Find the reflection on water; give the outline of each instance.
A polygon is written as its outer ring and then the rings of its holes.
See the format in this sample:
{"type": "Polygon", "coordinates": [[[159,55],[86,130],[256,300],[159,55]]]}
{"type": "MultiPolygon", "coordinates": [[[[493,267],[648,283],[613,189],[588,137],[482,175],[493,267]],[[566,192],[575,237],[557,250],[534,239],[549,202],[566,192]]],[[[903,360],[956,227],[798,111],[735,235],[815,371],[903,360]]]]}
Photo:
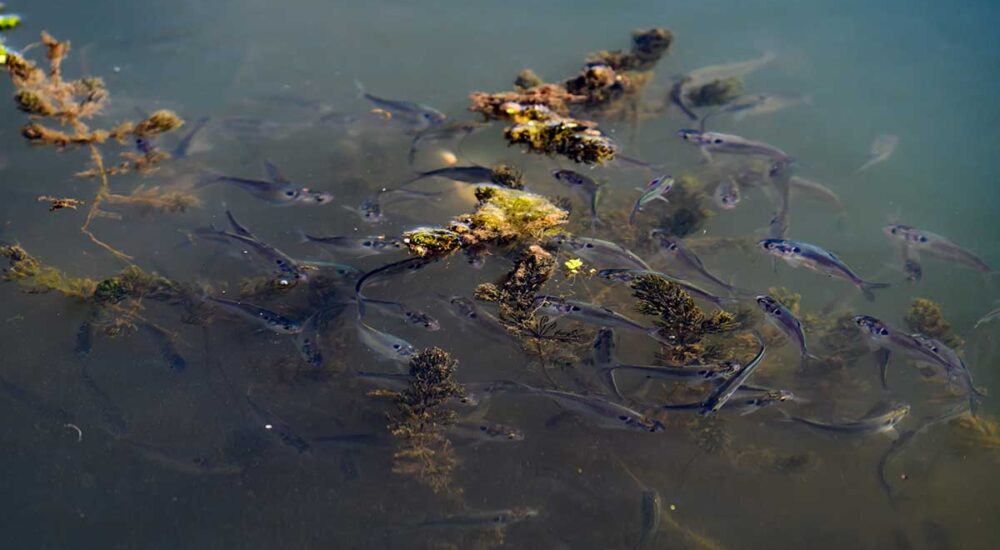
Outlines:
{"type": "Polygon", "coordinates": [[[5,532],[12,548],[118,547],[741,548],[783,541],[797,547],[989,548],[995,546],[997,426],[994,388],[997,233],[992,89],[994,6],[977,2],[958,13],[927,4],[747,5],[725,1],[620,9],[591,2],[519,6],[311,3],[250,2],[9,6],[25,18],[4,34],[14,101],[0,123],[0,238],[5,264],[0,405],[5,417],[5,532]],[[49,71],[44,54],[63,59],[60,75],[49,71]],[[43,28],[73,47],[52,40],[32,45],[43,28]],[[18,65],[22,55],[44,69],[18,65]]]}

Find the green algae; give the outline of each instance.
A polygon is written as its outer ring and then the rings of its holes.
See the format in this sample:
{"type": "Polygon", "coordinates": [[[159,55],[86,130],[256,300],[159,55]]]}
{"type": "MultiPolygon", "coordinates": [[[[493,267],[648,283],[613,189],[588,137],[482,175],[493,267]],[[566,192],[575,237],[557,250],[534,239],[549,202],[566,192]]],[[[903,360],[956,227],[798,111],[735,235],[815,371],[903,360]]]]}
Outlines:
{"type": "Polygon", "coordinates": [[[944,318],[940,304],[925,298],[915,298],[911,304],[909,309],[904,318],[907,327],[912,331],[940,340],[953,349],[960,349],[964,344],[964,340],[952,332],[952,327],[944,318]]]}
{"type": "Polygon", "coordinates": [[[695,107],[704,107],[724,105],[740,96],[743,90],[743,82],[741,78],[735,77],[711,81],[701,86],[693,88],[687,92],[687,99],[689,103],[695,107]]]}

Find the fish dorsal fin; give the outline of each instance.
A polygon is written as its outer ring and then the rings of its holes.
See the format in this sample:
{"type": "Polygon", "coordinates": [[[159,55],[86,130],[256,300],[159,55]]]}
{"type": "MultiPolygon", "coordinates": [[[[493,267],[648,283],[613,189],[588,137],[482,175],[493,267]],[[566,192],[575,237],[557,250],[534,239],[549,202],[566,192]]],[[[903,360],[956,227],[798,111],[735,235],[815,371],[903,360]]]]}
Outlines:
{"type": "Polygon", "coordinates": [[[271,161],[265,159],[264,163],[269,177],[274,183],[283,184],[289,184],[291,183],[271,161]]]}
{"type": "Polygon", "coordinates": [[[256,239],[256,237],[245,227],[238,222],[233,215],[228,209],[226,215],[230,225],[236,234],[247,238],[256,239]]]}

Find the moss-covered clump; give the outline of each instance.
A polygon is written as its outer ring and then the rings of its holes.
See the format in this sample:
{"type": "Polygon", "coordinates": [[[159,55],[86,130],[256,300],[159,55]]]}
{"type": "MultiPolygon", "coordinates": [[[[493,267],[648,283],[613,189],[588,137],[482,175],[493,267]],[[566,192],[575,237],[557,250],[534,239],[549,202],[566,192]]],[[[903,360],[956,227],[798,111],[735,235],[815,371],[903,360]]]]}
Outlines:
{"type": "Polygon", "coordinates": [[[403,242],[413,254],[426,257],[444,257],[462,248],[474,248],[489,245],[505,245],[518,241],[535,241],[556,235],[568,220],[568,212],[555,206],[544,197],[527,192],[493,186],[480,186],[474,191],[479,202],[475,212],[455,218],[447,228],[422,227],[404,233],[403,242]]]}
{"type": "Polygon", "coordinates": [[[457,464],[450,441],[444,436],[444,429],[455,421],[456,413],[444,406],[448,400],[465,397],[465,390],[454,378],[458,363],[448,353],[438,348],[428,348],[413,357],[410,362],[411,381],[406,389],[394,395],[396,410],[389,415],[389,430],[399,441],[394,458],[394,472],[404,475],[411,475],[427,485],[435,492],[445,492],[454,494],[458,492],[452,485],[451,475],[457,464]]]}
{"type": "Polygon", "coordinates": [[[523,173],[517,168],[502,164],[494,166],[491,170],[491,181],[498,185],[512,189],[521,190],[524,188],[523,173]]]}
{"type": "Polygon", "coordinates": [[[613,159],[616,151],[613,142],[598,130],[576,119],[557,117],[544,121],[530,121],[504,129],[505,136],[511,144],[525,144],[531,152],[549,155],[556,154],[564,156],[578,163],[591,164],[603,164],[613,159]]]}
{"type": "Polygon", "coordinates": [[[719,310],[709,316],[698,306],[690,295],[679,286],[657,275],[644,275],[634,280],[629,284],[637,301],[636,310],[644,314],[658,317],[656,324],[661,327],[660,334],[672,343],[664,346],[663,356],[673,364],[688,364],[698,361],[706,354],[706,346],[702,343],[706,336],[732,330],[737,327],[736,318],[730,313],[719,310]]]}
{"type": "Polygon", "coordinates": [[[654,28],[652,29],[638,29],[632,32],[632,46],[628,52],[617,51],[601,51],[589,55],[586,60],[588,64],[605,64],[619,71],[647,71],[652,69],[662,56],[668,53],[674,39],[672,31],[662,28],[654,28]]]}
{"type": "Polygon", "coordinates": [[[723,105],[739,97],[743,90],[743,80],[737,77],[715,80],[689,90],[687,93],[687,99],[689,103],[695,107],[706,107],[723,105]]]}
{"type": "Polygon", "coordinates": [[[57,269],[43,264],[18,245],[5,245],[0,247],[0,255],[8,260],[9,264],[3,271],[3,279],[9,281],[17,281],[30,287],[30,292],[41,293],[55,291],[67,296],[83,300],[90,299],[94,293],[97,283],[91,279],[71,277],[57,269]]]}
{"type": "Polygon", "coordinates": [[[801,294],[797,293],[786,287],[771,287],[767,290],[768,295],[784,306],[796,316],[800,314],[801,294]]]}
{"type": "Polygon", "coordinates": [[[964,340],[952,332],[951,325],[944,319],[940,305],[926,298],[915,298],[912,303],[904,319],[908,328],[913,331],[939,340],[955,350],[964,345],[964,340]]]}

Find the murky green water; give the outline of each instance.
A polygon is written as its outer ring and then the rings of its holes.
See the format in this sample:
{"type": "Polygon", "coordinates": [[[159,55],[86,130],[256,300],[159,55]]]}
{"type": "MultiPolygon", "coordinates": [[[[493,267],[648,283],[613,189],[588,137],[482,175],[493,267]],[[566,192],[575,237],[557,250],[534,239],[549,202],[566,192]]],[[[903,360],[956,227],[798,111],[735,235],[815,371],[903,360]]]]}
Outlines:
{"type": "MultiPolygon", "coordinates": [[[[196,189],[201,206],[182,213],[151,213],[124,206],[92,222],[95,235],[132,256],[136,266],[234,299],[244,278],[269,275],[269,268],[235,247],[189,238],[198,227],[227,227],[226,209],[258,237],[299,259],[339,261],[364,272],[406,257],[403,251],[357,258],[301,241],[301,235],[397,235],[419,225],[439,225],[474,208],[469,185],[433,178],[411,187],[440,196],[384,204],[385,223],[372,227],[352,210],[377,191],[444,164],[443,150],[458,154],[460,164],[517,166],[531,192],[572,200],[571,233],[626,243],[659,270],[674,269],[641,234],[659,225],[665,205],[646,206],[636,232],[622,223],[640,188],[656,174],[693,175],[709,186],[715,170],[675,131],[694,125],[673,108],[643,120],[637,135],[621,120],[600,125],[629,156],[657,165],[654,171],[620,163],[593,169],[507,147],[499,122],[463,141],[422,146],[412,167],[406,159],[411,137],[357,96],[356,79],[375,95],[430,105],[454,119],[470,119],[468,93],[507,90],[518,71],[529,66],[549,82],[575,75],[588,52],[628,47],[632,29],[660,26],[675,32],[674,48],[659,63],[643,97],[650,110],[665,99],[673,78],[701,67],[776,54],[772,62],[745,77],[746,92],[798,94],[810,100],[774,114],[712,122],[709,128],[774,144],[796,159],[796,174],[829,186],[846,206],[841,219],[827,202],[792,199],[789,237],[828,248],[866,279],[893,283],[869,303],[843,281],[777,264],[756,247],[697,250],[711,272],[754,294],[785,286],[802,295],[802,314],[870,314],[900,327],[914,297],[940,303],[977,385],[991,395],[980,402],[977,425],[996,428],[997,322],[973,325],[997,305],[996,281],[955,263],[922,256],[923,281],[911,286],[901,273],[898,249],[881,231],[895,221],[945,235],[994,267],[1000,264],[997,179],[998,8],[987,1],[954,7],[930,2],[708,2],[386,3],[245,0],[238,2],[10,2],[25,24],[3,35],[10,47],[22,50],[44,29],[73,44],[64,72],[103,76],[112,99],[95,126],[108,127],[158,109],[173,109],[189,123],[210,117],[185,158],[168,161],[154,174],[113,177],[111,191],[190,189],[210,171],[263,180],[267,158],[295,182],[335,196],[324,206],[275,206],[229,184],[196,189]],[[549,172],[570,167],[606,183],[599,212],[611,222],[592,232],[586,205],[549,172]],[[899,148],[885,161],[857,174],[877,134],[898,135],[899,148]]],[[[781,413],[826,420],[857,419],[879,402],[905,401],[914,409],[898,428],[904,434],[958,399],[945,380],[895,352],[890,365],[890,390],[884,393],[860,332],[828,333],[806,322],[810,351],[828,360],[799,369],[796,345],[761,323],[769,350],[753,383],[792,391],[804,399],[745,416],[662,411],[658,405],[697,397],[666,383],[639,392],[641,377],[621,377],[628,404],[665,422],[661,433],[603,429],[590,417],[569,417],[546,397],[505,391],[489,399],[485,418],[521,430],[525,440],[471,444],[455,437],[450,489],[436,493],[414,476],[396,472],[386,416],[395,406],[354,373],[396,371],[358,341],[353,304],[322,331],[323,366],[304,364],[294,338],[221,313],[195,324],[182,307],[148,299],[123,304],[145,322],[168,330],[186,369],[170,369],[160,336],[147,330],[112,338],[97,330],[89,353],[79,353],[78,330],[94,310],[79,301],[6,281],[0,288],[0,417],[4,548],[632,548],[641,539],[643,491],[656,491],[663,503],[657,532],[646,548],[996,548],[998,433],[961,442],[970,430],[946,422],[921,431],[887,464],[892,500],[880,486],[876,467],[893,440],[882,435],[849,439],[784,421],[781,413]],[[499,528],[492,524],[422,526],[425,521],[526,507],[539,515],[499,528]],[[285,428],[312,446],[306,454],[274,435],[285,428]],[[321,444],[319,438],[352,434],[371,436],[340,445],[321,444]],[[255,415],[247,396],[271,417],[255,415]]],[[[539,359],[510,340],[453,315],[439,296],[470,296],[477,285],[504,277],[516,256],[495,248],[480,270],[458,255],[366,290],[366,294],[422,310],[440,320],[441,331],[428,331],[374,310],[365,321],[422,349],[437,345],[455,356],[460,383],[507,381],[598,395],[604,390],[591,365],[592,325],[559,322],[583,333],[579,344],[557,346],[570,360],[539,359]]],[[[11,102],[0,118],[0,242],[20,244],[39,260],[74,276],[105,279],[126,266],[80,232],[97,183],[73,175],[89,167],[86,151],[28,147],[19,133],[27,118],[11,102]],[[82,208],[48,213],[38,195],[82,199],[82,208]]],[[[719,209],[708,192],[702,203],[715,214],[684,241],[693,247],[711,237],[765,238],[775,204],[761,188],[744,188],[737,209],[719,209]]],[[[627,289],[584,275],[568,278],[559,273],[544,292],[602,304],[640,320],[627,289]]],[[[303,320],[317,309],[317,296],[303,286],[252,303],[303,320]]],[[[635,332],[617,329],[617,357],[628,363],[655,364],[656,342],[635,332]]],[[[336,301],[354,296],[351,282],[336,287],[336,301]]],[[[756,310],[751,295],[738,306],[756,310]]],[[[715,154],[716,163],[740,158],[715,154]]]]}

